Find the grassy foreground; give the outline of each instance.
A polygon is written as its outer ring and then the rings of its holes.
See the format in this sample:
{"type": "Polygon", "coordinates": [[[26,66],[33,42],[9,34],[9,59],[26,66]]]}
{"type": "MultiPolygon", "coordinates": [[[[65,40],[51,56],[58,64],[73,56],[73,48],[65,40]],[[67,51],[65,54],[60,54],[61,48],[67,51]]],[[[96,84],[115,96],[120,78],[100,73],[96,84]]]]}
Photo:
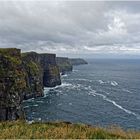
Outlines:
{"type": "Polygon", "coordinates": [[[11,139],[9,138],[16,139],[44,139],[48,138],[55,139],[62,139],[71,138],[78,139],[76,138],[83,139],[87,138],[90,139],[104,139],[104,138],[108,139],[112,138],[131,139],[136,139],[134,138],[140,139],[140,132],[129,131],[125,131],[120,128],[116,127],[103,128],[97,127],[92,127],[87,125],[79,124],[73,124],[60,122],[50,123],[36,123],[28,124],[25,122],[18,121],[14,122],[0,122],[0,139],[11,139]]]}

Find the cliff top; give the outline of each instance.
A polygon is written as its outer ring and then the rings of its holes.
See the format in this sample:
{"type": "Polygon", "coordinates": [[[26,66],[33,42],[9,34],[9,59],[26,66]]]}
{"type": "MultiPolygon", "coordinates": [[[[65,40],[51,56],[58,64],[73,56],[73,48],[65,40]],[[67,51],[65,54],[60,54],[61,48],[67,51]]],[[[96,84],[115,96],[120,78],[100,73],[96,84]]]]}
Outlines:
{"type": "Polygon", "coordinates": [[[21,57],[21,50],[16,48],[0,48],[0,54],[6,56],[19,57],[21,57]]]}

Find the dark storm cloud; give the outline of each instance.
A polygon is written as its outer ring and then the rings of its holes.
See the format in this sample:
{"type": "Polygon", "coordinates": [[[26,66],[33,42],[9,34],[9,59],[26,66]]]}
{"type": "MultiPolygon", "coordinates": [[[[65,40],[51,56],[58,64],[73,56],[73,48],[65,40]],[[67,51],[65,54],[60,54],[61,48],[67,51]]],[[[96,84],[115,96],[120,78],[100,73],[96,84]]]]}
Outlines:
{"type": "Polygon", "coordinates": [[[137,2],[119,2],[103,1],[98,2],[92,1],[88,2],[82,1],[42,1],[10,1],[0,0],[0,47],[17,47],[22,49],[22,51],[28,51],[32,50],[40,52],[51,52],[59,54],[69,53],[70,54],[86,54],[84,55],[95,53],[107,53],[140,54],[140,46],[139,48],[140,40],[140,31],[139,27],[140,21],[140,2],[136,1],[137,2]]]}

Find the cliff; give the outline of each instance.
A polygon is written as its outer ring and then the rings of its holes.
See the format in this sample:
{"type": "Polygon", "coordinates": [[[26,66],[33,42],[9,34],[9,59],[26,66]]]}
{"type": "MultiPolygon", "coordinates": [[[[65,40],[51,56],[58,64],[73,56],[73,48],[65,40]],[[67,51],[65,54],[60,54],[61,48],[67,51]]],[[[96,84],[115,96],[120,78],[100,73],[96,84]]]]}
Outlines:
{"type": "Polygon", "coordinates": [[[56,60],[57,64],[59,67],[60,72],[63,72],[61,73],[72,71],[73,67],[69,60],[69,58],[65,57],[56,57],[56,60]]]}
{"type": "Polygon", "coordinates": [[[24,112],[21,106],[21,104],[23,97],[22,95],[25,93],[26,87],[26,79],[25,81],[26,74],[23,67],[21,59],[21,54],[19,49],[18,49],[12,48],[14,49],[0,49],[0,120],[14,120],[24,118],[24,112]]]}
{"type": "Polygon", "coordinates": [[[84,59],[77,58],[73,58],[61,57],[56,57],[56,60],[57,64],[59,67],[60,72],[65,73],[65,72],[69,72],[73,70],[73,66],[75,65],[79,65],[88,64],[84,59]]]}
{"type": "Polygon", "coordinates": [[[44,89],[43,82],[43,69],[40,64],[40,58],[39,54],[38,54],[34,52],[29,52],[31,53],[24,53],[22,54],[22,58],[24,69],[26,73],[26,84],[27,82],[26,93],[24,95],[24,99],[27,99],[35,97],[43,96],[43,87],[44,89]]]}
{"type": "Polygon", "coordinates": [[[84,59],[78,58],[73,58],[69,59],[71,64],[74,65],[79,65],[88,64],[84,59]]]}
{"type": "Polygon", "coordinates": [[[27,82],[27,91],[25,95],[24,96],[25,99],[30,99],[28,98],[43,96],[43,91],[44,87],[54,87],[61,84],[59,68],[58,67],[56,64],[56,59],[55,61],[56,55],[54,54],[39,54],[35,52],[27,52],[22,54],[22,59],[25,70],[27,74],[26,80],[27,82]]]}
{"type": "Polygon", "coordinates": [[[71,59],[63,57],[57,57],[57,59],[55,54],[46,54],[48,53],[39,54],[35,52],[31,52],[23,53],[21,56],[21,50],[19,49],[13,48],[9,48],[7,49],[0,49],[0,113],[0,120],[15,120],[19,118],[24,118],[24,112],[21,106],[21,103],[23,99],[35,98],[44,95],[43,91],[45,86],[46,87],[54,87],[61,84],[60,73],[61,72],[63,73],[67,71],[72,71],[73,65],[87,64],[86,60],[80,59],[71,59]]]}
{"type": "Polygon", "coordinates": [[[19,49],[13,48],[10,48],[6,49],[0,49],[0,120],[15,120],[20,118],[24,118],[24,112],[22,108],[21,103],[23,99],[27,99],[35,97],[43,96],[44,95],[43,91],[45,86],[46,87],[54,87],[61,84],[59,68],[56,63],[56,55],[54,54],[40,54],[33,52],[23,53],[21,57],[21,50],[19,49]]]}
{"type": "Polygon", "coordinates": [[[56,63],[56,56],[55,54],[51,54],[43,53],[45,54],[40,54],[40,63],[42,67],[44,72],[43,77],[43,83],[44,87],[54,87],[58,85],[61,85],[60,73],[59,68],[56,63]]]}

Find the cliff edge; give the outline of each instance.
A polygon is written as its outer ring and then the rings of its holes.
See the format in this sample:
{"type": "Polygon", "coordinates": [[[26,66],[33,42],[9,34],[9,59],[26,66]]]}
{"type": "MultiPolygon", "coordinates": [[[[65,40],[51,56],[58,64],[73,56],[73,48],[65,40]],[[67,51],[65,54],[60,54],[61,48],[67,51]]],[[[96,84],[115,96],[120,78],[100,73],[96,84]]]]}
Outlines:
{"type": "Polygon", "coordinates": [[[21,105],[21,104],[24,99],[34,98],[45,95],[44,94],[44,87],[54,87],[61,84],[61,82],[59,68],[56,63],[56,55],[54,54],[39,54],[35,52],[31,52],[23,53],[21,56],[21,51],[20,49],[12,48],[8,48],[6,49],[0,49],[0,113],[0,120],[14,120],[18,119],[25,118],[24,113],[24,111],[21,105]]]}
{"type": "Polygon", "coordinates": [[[79,65],[88,64],[88,61],[87,63],[84,59],[78,58],[71,58],[69,59],[71,64],[74,65],[79,65]]]}
{"type": "Polygon", "coordinates": [[[0,49],[0,120],[14,120],[22,118],[24,118],[24,112],[21,106],[21,104],[23,97],[22,95],[25,93],[26,89],[26,79],[25,81],[26,74],[23,67],[21,59],[21,54],[19,49],[12,48],[14,49],[0,49]]]}

